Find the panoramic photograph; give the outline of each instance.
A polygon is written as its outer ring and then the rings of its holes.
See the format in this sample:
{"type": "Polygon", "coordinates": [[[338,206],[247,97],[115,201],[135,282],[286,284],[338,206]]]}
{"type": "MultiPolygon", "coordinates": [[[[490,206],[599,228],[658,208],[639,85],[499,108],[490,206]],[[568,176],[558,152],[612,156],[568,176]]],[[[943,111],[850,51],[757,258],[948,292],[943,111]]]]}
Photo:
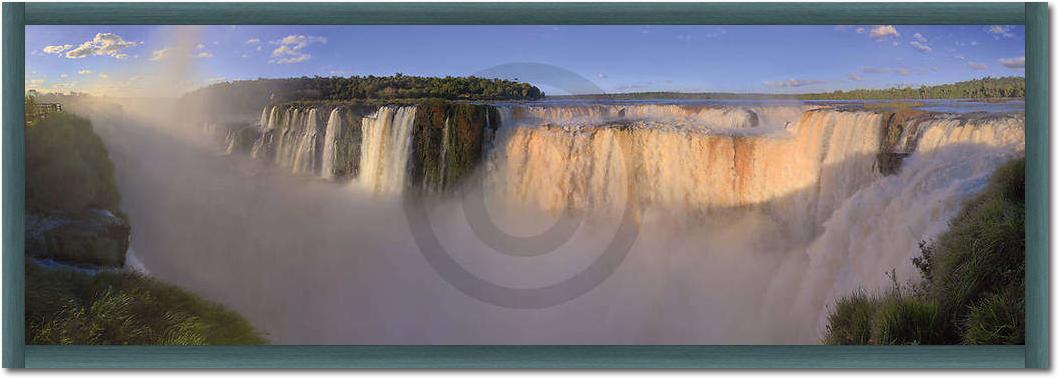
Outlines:
{"type": "Polygon", "coordinates": [[[1025,344],[1025,28],[1021,25],[334,25],[30,25],[25,27],[25,344],[210,345],[797,345],[1025,344]]]}

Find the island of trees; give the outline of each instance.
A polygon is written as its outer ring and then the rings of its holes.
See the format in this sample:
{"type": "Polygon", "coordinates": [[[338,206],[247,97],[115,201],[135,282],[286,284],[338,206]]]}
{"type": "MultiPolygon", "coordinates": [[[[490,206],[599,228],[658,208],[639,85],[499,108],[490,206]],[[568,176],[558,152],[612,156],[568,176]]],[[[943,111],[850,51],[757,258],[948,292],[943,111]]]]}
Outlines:
{"type": "Polygon", "coordinates": [[[241,80],[214,84],[191,93],[191,95],[203,92],[233,97],[251,95],[270,94],[272,102],[301,101],[333,101],[363,99],[379,99],[383,100],[404,99],[491,100],[535,100],[543,98],[544,94],[540,89],[529,84],[506,80],[475,77],[431,77],[409,76],[398,73],[392,76],[310,77],[271,79],[241,80]]]}
{"type": "Polygon", "coordinates": [[[1004,77],[998,78],[986,77],[984,78],[934,86],[904,87],[881,89],[860,89],[848,91],[838,91],[826,93],[809,94],[799,95],[799,99],[822,100],[890,99],[981,99],[1004,98],[1025,98],[1025,77],[1004,77]]]}
{"type": "Polygon", "coordinates": [[[777,99],[800,100],[862,100],[877,99],[881,100],[894,99],[985,99],[1008,98],[1024,98],[1025,90],[1025,79],[1021,77],[1004,77],[998,78],[986,77],[984,78],[934,86],[904,87],[897,87],[881,89],[861,89],[823,93],[795,94],[731,93],[713,92],[694,93],[680,92],[647,92],[558,96],[548,96],[557,99],[608,100],[645,100],[666,99],[689,100],[714,100],[723,99],[746,100],[777,99]]]}

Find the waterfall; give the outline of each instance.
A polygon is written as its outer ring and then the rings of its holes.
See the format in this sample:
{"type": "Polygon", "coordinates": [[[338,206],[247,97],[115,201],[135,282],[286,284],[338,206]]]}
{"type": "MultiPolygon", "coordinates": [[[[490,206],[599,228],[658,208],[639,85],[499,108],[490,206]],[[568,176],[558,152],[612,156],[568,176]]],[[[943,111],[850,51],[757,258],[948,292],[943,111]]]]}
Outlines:
{"type": "Polygon", "coordinates": [[[383,106],[373,115],[362,118],[362,144],[361,149],[359,182],[365,188],[376,193],[398,193],[404,189],[407,172],[416,107],[403,107],[383,106]]]}
{"type": "Polygon", "coordinates": [[[734,209],[782,200],[800,206],[816,208],[824,214],[838,201],[879,176],[871,168],[879,146],[880,116],[865,112],[807,112],[792,130],[774,130],[771,134],[749,136],[732,133],[655,127],[650,123],[639,123],[629,127],[562,127],[501,122],[503,140],[490,156],[496,168],[489,175],[504,199],[520,203],[531,203],[550,212],[567,208],[586,209],[614,205],[613,185],[629,175],[637,192],[634,200],[641,206],[653,206],[676,210],[707,211],[711,209],[734,209]]]}
{"type": "Polygon", "coordinates": [[[323,146],[320,175],[325,179],[332,180],[335,178],[334,171],[334,161],[336,158],[336,145],[342,125],[341,122],[340,108],[336,108],[331,111],[327,121],[323,146]]]}

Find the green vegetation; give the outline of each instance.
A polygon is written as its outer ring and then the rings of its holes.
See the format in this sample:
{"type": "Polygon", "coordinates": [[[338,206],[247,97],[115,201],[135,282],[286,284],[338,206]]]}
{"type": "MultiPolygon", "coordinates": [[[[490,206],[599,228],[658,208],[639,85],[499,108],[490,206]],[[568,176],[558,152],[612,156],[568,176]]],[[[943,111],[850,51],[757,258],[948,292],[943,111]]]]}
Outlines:
{"type": "Polygon", "coordinates": [[[427,191],[451,189],[473,173],[483,155],[484,144],[488,139],[485,133],[492,133],[498,125],[499,116],[495,108],[485,105],[449,102],[438,100],[432,100],[419,105],[416,114],[413,139],[413,150],[415,154],[412,160],[409,175],[414,185],[427,191]]]}
{"type": "MultiPolygon", "coordinates": [[[[78,212],[91,208],[108,209],[116,213],[120,198],[114,176],[114,168],[103,142],[93,131],[91,123],[87,120],[68,113],[56,113],[42,120],[29,120],[25,133],[26,199],[26,211],[39,213],[78,212]]],[[[32,100],[27,98],[27,107],[32,100]]]]}
{"type": "Polygon", "coordinates": [[[885,294],[875,295],[859,292],[839,299],[828,316],[828,327],[822,342],[832,344],[1019,344],[1024,343],[1024,157],[1011,162],[997,170],[984,192],[971,201],[950,223],[950,229],[931,242],[920,244],[921,256],[912,259],[922,276],[922,282],[911,286],[904,286],[897,283],[885,294]]]}
{"type": "Polygon", "coordinates": [[[847,100],[870,99],[975,99],[998,98],[1024,98],[1025,92],[1025,77],[1006,77],[998,78],[986,77],[984,78],[933,86],[929,86],[880,89],[863,89],[799,95],[798,98],[809,100],[847,100]]]}
{"type": "Polygon", "coordinates": [[[28,344],[99,344],[122,345],[193,345],[264,344],[264,340],[243,318],[217,304],[209,302],[195,295],[149,277],[127,272],[101,272],[91,275],[74,271],[45,269],[30,263],[26,265],[26,340],[28,344]]]}

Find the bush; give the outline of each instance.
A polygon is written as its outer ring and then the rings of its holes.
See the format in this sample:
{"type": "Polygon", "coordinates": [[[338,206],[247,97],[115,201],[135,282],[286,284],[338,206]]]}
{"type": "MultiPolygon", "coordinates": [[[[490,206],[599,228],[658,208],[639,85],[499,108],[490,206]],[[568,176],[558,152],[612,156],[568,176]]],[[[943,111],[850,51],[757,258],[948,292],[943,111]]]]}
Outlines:
{"type": "Polygon", "coordinates": [[[824,343],[839,345],[864,344],[874,344],[871,340],[871,319],[877,305],[875,299],[865,292],[861,290],[849,296],[839,299],[834,309],[828,316],[828,323],[824,343]]]}
{"type": "Polygon", "coordinates": [[[938,321],[938,311],[936,303],[930,300],[915,298],[903,293],[894,291],[880,299],[875,313],[872,317],[871,340],[876,344],[930,344],[939,342],[938,321]]]}
{"type": "Polygon", "coordinates": [[[1015,301],[1016,295],[1006,293],[1002,295],[989,295],[969,308],[969,313],[964,323],[963,342],[967,344],[1024,344],[1024,301],[1015,301]]]}
{"type": "Polygon", "coordinates": [[[26,266],[26,339],[28,344],[98,344],[121,345],[200,345],[262,344],[266,341],[239,315],[193,294],[149,277],[127,272],[99,272],[93,275],[71,270],[48,270],[28,262],[26,266]]]}

